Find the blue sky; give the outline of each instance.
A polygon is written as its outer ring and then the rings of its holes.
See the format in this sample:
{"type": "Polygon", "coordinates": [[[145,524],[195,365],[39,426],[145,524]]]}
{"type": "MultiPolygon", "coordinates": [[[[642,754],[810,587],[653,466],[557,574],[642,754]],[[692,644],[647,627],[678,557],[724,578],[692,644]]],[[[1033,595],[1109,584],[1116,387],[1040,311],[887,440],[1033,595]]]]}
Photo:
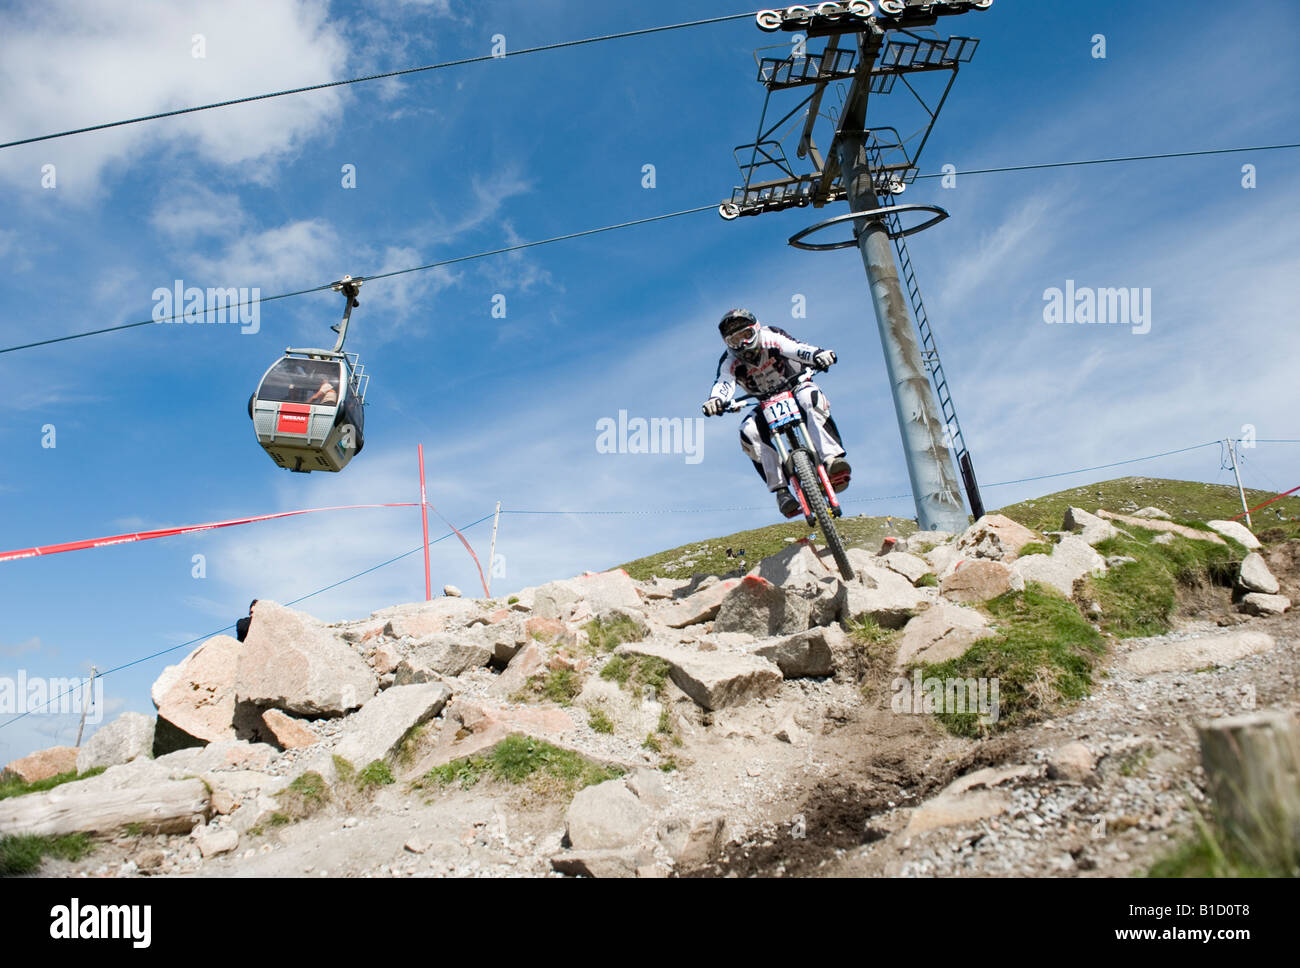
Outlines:
{"type": "MultiPolygon", "coordinates": [[[[264,304],[255,335],[230,326],[156,325],[0,356],[7,398],[0,412],[0,550],[307,507],[418,500],[415,446],[425,444],[430,500],[455,524],[505,510],[752,509],[638,516],[503,515],[500,593],[774,520],[774,508],[736,445],[736,418],[708,422],[698,464],[681,455],[599,454],[596,425],[604,417],[697,417],[720,350],[715,320],[734,304],[840,355],[824,383],[855,466],[852,513],[913,515],[910,500],[862,500],[906,493],[907,480],[865,280],[855,252],[812,254],[787,247],[787,236],[840,208],[722,221],[712,211],[366,285],[348,343],[372,372],[365,451],[342,475],[288,475],[257,447],[244,409],[249,392],[285,346],[324,343],[342,302],[330,292],[264,304]],[[806,297],[807,318],[790,318],[795,295],[806,297]],[[492,318],[493,295],[506,296],[506,318],[492,318]],[[55,426],[57,447],[41,447],[45,425],[55,426]]],[[[0,253],[7,271],[0,347],[150,317],[154,289],[174,285],[258,287],[267,295],[718,202],[738,183],[731,149],[752,139],[763,100],[750,52],[786,39],[740,21],[424,73],[0,151],[0,253]],[[341,187],[345,164],[356,165],[356,189],[341,187]],[[40,186],[51,163],[57,187],[40,186]]],[[[1296,422],[1297,153],[1281,151],[1118,165],[919,181],[902,199],[944,205],[953,217],[910,243],[976,468],[988,484],[1200,444],[1254,426],[1260,438],[1298,438],[1296,422]],[[1070,279],[1080,286],[1151,288],[1152,328],[1045,325],[1042,293],[1070,279]],[[1256,165],[1257,188],[1242,188],[1242,165],[1256,165]]],[[[1250,24],[1227,19],[1223,2],[1067,3],[997,0],[991,10],[940,24],[983,41],[958,81],[921,165],[927,171],[1297,141],[1297,7],[1281,0],[1253,5],[1250,24]],[[1107,58],[1092,58],[1093,35],[1106,35],[1107,58]]],[[[0,15],[0,77],[7,94],[0,141],[241,95],[487,53],[497,33],[511,49],[740,11],[716,0],[638,5],[542,2],[222,3],[133,3],[108,10],[65,1],[11,5],[0,15]],[[206,57],[193,58],[193,35],[205,36],[206,57]]],[[[120,664],[223,628],[255,597],[290,601],[418,546],[419,512],[389,509],[340,512],[0,565],[0,676],[64,676],[120,664]],[[193,555],[205,556],[206,578],[193,578],[193,555]]],[[[414,555],[304,602],[317,617],[336,621],[423,596],[423,563],[414,555]]],[[[185,650],[118,672],[105,683],[108,712],[149,711],[148,685],[185,650]]],[[[1300,446],[1262,444],[1247,454],[1247,485],[1282,490],[1299,482],[1300,446]]],[[[33,716],[0,731],[0,762],[76,735],[67,717],[33,716]]],[[[1136,473],[1226,482],[1215,447],[1131,467],[1136,473]]],[[[458,542],[433,547],[433,582],[475,589],[476,571],[458,542]]],[[[1123,469],[985,491],[989,507],[1127,472],[1123,469]]],[[[871,120],[905,127],[882,100],[871,120]]],[[[488,524],[468,533],[485,561],[488,524]]]]}

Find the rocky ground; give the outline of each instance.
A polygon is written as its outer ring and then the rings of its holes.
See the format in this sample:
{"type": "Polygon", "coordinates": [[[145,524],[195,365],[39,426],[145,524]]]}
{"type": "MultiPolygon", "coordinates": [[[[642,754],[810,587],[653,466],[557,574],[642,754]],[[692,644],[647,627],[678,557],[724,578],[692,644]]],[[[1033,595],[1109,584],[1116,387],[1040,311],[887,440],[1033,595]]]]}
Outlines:
{"type": "Polygon", "coordinates": [[[1251,709],[1300,707],[1300,628],[1284,597],[1300,577],[1294,542],[1243,558],[1236,586],[1189,589],[1175,632],[1147,639],[1107,639],[1089,698],[1023,725],[968,738],[950,735],[930,713],[898,710],[896,678],[961,654],[999,629],[983,603],[1036,582],[1075,599],[1081,612],[1101,620],[1086,581],[1128,564],[1092,549],[1120,528],[1166,540],[1222,542],[1224,538],[1143,514],[1097,516],[1072,508],[1060,533],[1043,535],[991,514],[960,537],[926,532],[851,553],[857,576],[846,582],[807,544],[796,542],[743,577],[635,581],[618,571],[555,582],[492,602],[448,596],[329,626],[269,602],[260,604],[247,643],[217,637],[165,672],[154,686],[157,720],[131,714],[101,729],[75,756],[78,770],[107,766],[101,775],[0,802],[0,834],[92,832],[100,846],[80,861],[46,860],[41,874],[60,876],[946,876],[959,875],[1110,876],[1140,873],[1191,831],[1192,810],[1205,796],[1194,724],[1251,709]],[[510,753],[537,770],[521,780],[492,775],[510,753]],[[302,775],[317,775],[329,801],[304,807],[302,775]]]}

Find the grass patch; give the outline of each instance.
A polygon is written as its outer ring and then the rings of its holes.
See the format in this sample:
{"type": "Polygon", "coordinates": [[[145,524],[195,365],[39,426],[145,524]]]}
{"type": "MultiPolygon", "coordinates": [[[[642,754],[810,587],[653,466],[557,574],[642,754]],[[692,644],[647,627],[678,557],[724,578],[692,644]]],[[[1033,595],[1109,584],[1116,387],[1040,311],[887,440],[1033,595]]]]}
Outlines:
{"type": "Polygon", "coordinates": [[[1169,630],[1172,617],[1178,605],[1178,588],[1192,589],[1213,584],[1232,584],[1242,555],[1232,544],[1227,546],[1176,536],[1169,543],[1153,544],[1148,542],[1156,533],[1132,526],[1135,537],[1118,536],[1099,543],[1095,548],[1104,557],[1122,555],[1136,560],[1099,578],[1089,578],[1088,593],[1102,608],[1101,627],[1120,637],[1160,635],[1169,630]]]}
{"type": "Polygon", "coordinates": [[[642,748],[658,753],[662,751],[662,744],[654,733],[648,733],[642,744],[642,748]]]}
{"type": "MultiPolygon", "coordinates": [[[[724,575],[737,570],[741,562],[735,557],[727,557],[727,549],[745,549],[747,562],[751,565],[788,547],[789,540],[807,539],[812,532],[802,521],[781,523],[689,544],[620,565],[633,579],[642,580],[657,576],[672,579],[688,579],[697,574],[724,575]]],[[[846,516],[836,522],[837,530],[848,547],[857,547],[875,552],[887,536],[906,537],[916,531],[915,522],[905,518],[846,516]]],[[[823,548],[822,538],[817,537],[818,546],[823,548]]]]}
{"type": "Polygon", "coordinates": [[[1016,557],[1021,558],[1036,554],[1051,555],[1055,546],[1045,542],[1031,541],[1022,547],[1016,557]]]}
{"type": "Polygon", "coordinates": [[[985,604],[992,617],[997,635],[977,641],[962,657],[924,667],[923,676],[941,678],[982,678],[998,680],[998,720],[984,726],[976,713],[937,713],[938,720],[955,735],[977,736],[990,731],[1002,731],[1035,720],[1059,704],[1076,701],[1090,692],[1093,663],[1104,651],[1104,637],[1081,615],[1075,604],[1051,589],[1032,582],[1021,592],[1009,592],[985,604]]]}
{"type": "Polygon", "coordinates": [[[60,836],[17,835],[0,837],[0,877],[28,874],[38,870],[43,859],[50,856],[75,862],[96,849],[93,842],[86,833],[60,836]]]}
{"type": "Polygon", "coordinates": [[[538,699],[553,702],[562,706],[569,706],[582,689],[582,678],[571,669],[550,669],[544,674],[530,677],[525,686],[514,694],[511,699],[517,702],[526,702],[538,699]]]}
{"type": "Polygon", "coordinates": [[[596,710],[591,713],[589,717],[589,724],[592,729],[597,732],[611,735],[614,731],[614,723],[603,710],[596,710]]]}
{"type": "Polygon", "coordinates": [[[1236,838],[1225,836],[1213,821],[1208,821],[1193,807],[1196,833],[1153,864],[1146,875],[1152,878],[1300,877],[1300,844],[1290,832],[1280,828],[1262,844],[1248,844],[1236,838]]]}
{"type": "Polygon", "coordinates": [[[412,785],[419,790],[432,786],[443,787],[457,782],[463,789],[469,789],[485,777],[515,784],[541,780],[565,790],[575,790],[619,776],[623,773],[616,768],[602,766],[574,753],[523,735],[516,734],[508,737],[487,753],[459,759],[430,770],[412,785]]]}
{"type": "Polygon", "coordinates": [[[395,783],[395,779],[388,764],[381,760],[374,760],[356,774],[355,783],[359,790],[366,790],[395,783]]]}
{"type": "Polygon", "coordinates": [[[79,774],[74,770],[59,774],[45,779],[27,783],[15,777],[0,782],[0,800],[32,793],[48,791],[63,784],[89,778],[104,772],[105,767],[96,767],[83,773],[79,774]]]}
{"type": "Polygon", "coordinates": [[[519,602],[518,596],[510,596],[507,601],[507,605],[511,605],[515,604],[519,602]]]}
{"type": "Polygon", "coordinates": [[[671,667],[666,661],[655,657],[624,653],[612,656],[600,671],[601,678],[618,683],[620,687],[640,692],[646,687],[651,688],[656,695],[662,691],[668,679],[671,667]]]}
{"type": "Polygon", "coordinates": [[[587,623],[584,627],[587,633],[590,647],[593,652],[612,652],[618,645],[628,642],[642,641],[646,631],[642,625],[630,616],[618,614],[605,620],[595,619],[587,623]]]}
{"type": "MultiPolygon", "coordinates": [[[[308,771],[295,778],[285,789],[276,794],[276,798],[280,803],[282,810],[272,815],[272,825],[279,826],[305,819],[322,809],[330,800],[330,792],[326,782],[319,772],[308,771]],[[284,817],[283,821],[277,820],[278,817],[284,817]]],[[[350,778],[356,774],[350,763],[335,755],[335,764],[341,777],[345,767],[350,778]]]]}
{"type": "Polygon", "coordinates": [[[915,584],[916,587],[936,587],[940,584],[937,576],[932,572],[927,572],[919,578],[915,584]]]}

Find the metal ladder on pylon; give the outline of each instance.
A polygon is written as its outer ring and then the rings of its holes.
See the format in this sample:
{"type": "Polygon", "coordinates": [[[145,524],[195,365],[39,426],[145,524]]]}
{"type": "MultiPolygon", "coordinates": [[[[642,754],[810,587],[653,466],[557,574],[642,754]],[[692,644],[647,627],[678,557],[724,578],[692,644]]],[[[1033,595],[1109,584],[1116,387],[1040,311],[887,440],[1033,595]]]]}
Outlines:
{"type": "MultiPolygon", "coordinates": [[[[977,520],[984,514],[983,502],[974,474],[972,461],[965,442],[931,327],[907,247],[900,218],[896,212],[890,212],[886,217],[886,223],[898,257],[900,274],[906,287],[919,334],[922,361],[930,375],[943,416],[950,442],[957,459],[973,517],[977,520]]],[[[882,207],[893,208],[895,194],[885,185],[879,192],[883,197],[882,207]]],[[[881,156],[877,147],[873,153],[873,168],[881,156]]]]}

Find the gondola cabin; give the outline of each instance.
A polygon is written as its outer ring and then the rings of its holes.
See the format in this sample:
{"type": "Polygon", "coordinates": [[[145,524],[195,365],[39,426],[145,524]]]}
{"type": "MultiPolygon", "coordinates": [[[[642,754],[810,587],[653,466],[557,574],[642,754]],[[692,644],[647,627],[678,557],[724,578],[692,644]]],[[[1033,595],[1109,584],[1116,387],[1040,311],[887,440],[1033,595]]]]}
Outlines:
{"type": "Polygon", "coordinates": [[[368,377],[355,354],[321,352],[297,355],[291,350],[267,370],[248,404],[258,442],[279,466],[295,472],[340,471],[361,451],[364,443],[364,396],[368,377]]]}

